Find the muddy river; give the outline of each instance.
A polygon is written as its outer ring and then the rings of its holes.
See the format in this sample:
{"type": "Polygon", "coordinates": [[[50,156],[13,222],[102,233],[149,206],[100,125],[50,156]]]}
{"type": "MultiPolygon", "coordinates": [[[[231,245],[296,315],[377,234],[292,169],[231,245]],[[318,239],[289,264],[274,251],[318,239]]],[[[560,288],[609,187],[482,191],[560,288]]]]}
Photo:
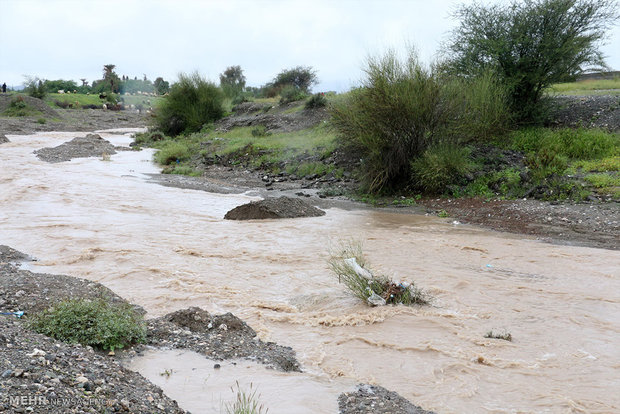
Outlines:
{"type": "MultiPolygon", "coordinates": [[[[39,258],[32,271],[67,274],[97,281],[156,316],[194,305],[215,313],[232,312],[250,324],[263,339],[294,347],[304,373],[282,374],[246,361],[224,361],[220,370],[213,370],[213,362],[191,352],[169,351],[149,352],[129,364],[161,387],[184,408],[196,413],[218,413],[236,383],[257,389],[270,413],[337,413],[337,395],[359,383],[374,383],[397,392],[419,406],[441,413],[620,412],[620,251],[550,245],[526,238],[453,223],[447,219],[381,211],[328,209],[326,216],[315,218],[238,222],[222,220],[226,211],[257,198],[251,194],[229,195],[165,187],[149,182],[146,174],[159,172],[151,162],[152,150],[118,152],[109,159],[85,158],[51,165],[38,159],[32,150],[59,145],[75,137],[75,133],[44,133],[33,136],[8,136],[11,142],[0,146],[0,242],[39,258]],[[369,307],[348,294],[327,267],[329,247],[350,239],[360,241],[373,268],[400,280],[411,280],[434,296],[432,307],[369,307]],[[483,337],[490,330],[511,333],[513,342],[483,337]]],[[[126,131],[100,134],[116,145],[126,145],[132,140],[126,131]]]]}

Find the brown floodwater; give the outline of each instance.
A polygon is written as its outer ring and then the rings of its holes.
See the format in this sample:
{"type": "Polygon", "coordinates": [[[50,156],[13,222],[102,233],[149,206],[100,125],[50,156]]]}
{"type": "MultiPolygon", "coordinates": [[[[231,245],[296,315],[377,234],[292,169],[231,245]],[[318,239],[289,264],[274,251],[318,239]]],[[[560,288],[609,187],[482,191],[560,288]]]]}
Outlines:
{"type": "MultiPolygon", "coordinates": [[[[29,267],[34,271],[67,274],[97,281],[156,316],[190,306],[199,306],[211,312],[232,312],[246,321],[265,339],[295,348],[304,374],[281,374],[239,360],[236,365],[226,362],[216,374],[211,360],[200,366],[194,353],[154,350],[131,364],[192,412],[220,412],[215,402],[229,400],[236,378],[245,386],[251,381],[272,413],[336,412],[336,396],[361,382],[377,384],[397,392],[421,407],[441,413],[620,413],[620,251],[544,244],[528,237],[492,232],[434,217],[369,210],[328,209],[325,217],[237,222],[222,220],[229,209],[257,198],[248,194],[228,195],[165,187],[147,181],[145,174],[159,171],[151,162],[152,150],[119,152],[108,161],[90,157],[52,165],[37,159],[32,150],[62,144],[77,134],[43,133],[31,136],[8,136],[12,142],[0,146],[0,242],[40,259],[29,267]],[[350,239],[360,241],[373,268],[396,279],[413,281],[434,296],[432,307],[368,307],[349,295],[326,264],[329,248],[350,239]],[[483,337],[490,330],[512,334],[512,342],[483,337]],[[179,371],[167,377],[158,375],[171,367],[172,360],[179,371]],[[208,402],[195,394],[208,389],[208,402]],[[318,401],[326,405],[311,406],[304,401],[318,401]]],[[[129,144],[130,136],[121,131],[100,134],[115,144],[129,144]]]]}

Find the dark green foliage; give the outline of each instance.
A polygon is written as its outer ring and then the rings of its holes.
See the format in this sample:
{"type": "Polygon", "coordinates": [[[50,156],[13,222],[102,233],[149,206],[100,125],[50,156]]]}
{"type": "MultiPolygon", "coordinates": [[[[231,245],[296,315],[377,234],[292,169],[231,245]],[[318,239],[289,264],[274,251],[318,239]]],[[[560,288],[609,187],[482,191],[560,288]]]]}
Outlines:
{"type": "Polygon", "coordinates": [[[155,91],[158,95],[162,95],[168,92],[169,92],[170,86],[169,87],[169,82],[164,80],[162,77],[157,77],[155,80],[153,86],[154,84],[155,91]]]}
{"type": "Polygon", "coordinates": [[[429,193],[438,194],[444,193],[449,186],[461,184],[465,175],[471,172],[473,166],[469,159],[470,151],[468,148],[459,146],[453,143],[439,143],[430,147],[418,158],[413,161],[411,165],[413,185],[429,193]]]}
{"type": "Polygon", "coordinates": [[[302,90],[292,85],[285,85],[280,91],[280,104],[286,104],[297,101],[305,99],[308,95],[302,90]]]}
{"type": "Polygon", "coordinates": [[[315,71],[310,67],[297,66],[297,67],[285,70],[279,73],[274,79],[271,85],[277,89],[282,88],[288,85],[292,85],[297,89],[306,93],[308,93],[311,87],[319,81],[315,71]]]}
{"type": "Polygon", "coordinates": [[[78,86],[76,82],[72,80],[64,80],[61,79],[57,80],[45,80],[44,85],[46,92],[51,93],[57,93],[58,90],[63,90],[67,92],[71,92],[75,90],[78,91],[78,86]]]}
{"type": "Polygon", "coordinates": [[[73,299],[58,303],[46,311],[35,316],[28,324],[31,328],[40,333],[65,342],[87,345],[106,350],[113,350],[135,343],[144,342],[146,335],[146,329],[141,315],[137,313],[131,305],[124,303],[120,304],[106,301],[102,299],[89,300],[83,299],[73,299]]]}
{"type": "Polygon", "coordinates": [[[603,56],[599,48],[607,30],[612,27],[618,16],[618,4],[612,0],[525,0],[487,6],[476,3],[461,6],[455,14],[461,23],[453,32],[447,48],[448,62],[446,67],[454,73],[470,77],[490,69],[498,74],[509,90],[513,109],[519,121],[527,123],[538,122],[544,113],[544,106],[542,100],[544,89],[555,83],[573,80],[586,70],[605,68],[603,56]]]}
{"type": "Polygon", "coordinates": [[[420,156],[429,146],[441,142],[468,142],[488,139],[490,135],[501,132],[508,124],[508,112],[497,84],[484,77],[480,82],[476,79],[458,81],[422,67],[412,51],[405,62],[399,61],[394,52],[388,52],[382,59],[370,58],[362,87],[351,91],[348,95],[331,106],[332,122],[344,144],[349,145],[359,150],[363,156],[361,168],[364,190],[373,193],[409,182],[411,161],[420,156]],[[492,97],[495,92],[498,96],[492,97]]]}
{"type": "Polygon", "coordinates": [[[243,92],[245,87],[246,79],[240,66],[231,66],[226,69],[220,76],[220,85],[226,97],[232,99],[238,96],[243,92]]]}
{"type": "Polygon", "coordinates": [[[114,71],[116,65],[110,64],[104,65],[103,74],[103,79],[96,81],[94,81],[91,89],[93,93],[101,93],[105,92],[112,93],[119,93],[121,89],[121,84],[122,82],[118,75],[114,71]]]}
{"type": "Polygon", "coordinates": [[[251,130],[251,135],[255,137],[263,137],[271,135],[271,133],[267,131],[266,127],[261,125],[256,127],[251,130]]]}
{"type": "Polygon", "coordinates": [[[175,136],[181,133],[199,132],[204,125],[220,119],[224,114],[223,103],[224,97],[222,91],[214,84],[204,79],[197,72],[190,75],[181,74],[177,83],[173,84],[169,94],[156,111],[156,127],[167,135],[175,136]]]}
{"type": "Polygon", "coordinates": [[[325,107],[327,103],[327,99],[325,97],[324,93],[317,93],[310,97],[306,103],[305,106],[306,109],[311,109],[325,107]]]}

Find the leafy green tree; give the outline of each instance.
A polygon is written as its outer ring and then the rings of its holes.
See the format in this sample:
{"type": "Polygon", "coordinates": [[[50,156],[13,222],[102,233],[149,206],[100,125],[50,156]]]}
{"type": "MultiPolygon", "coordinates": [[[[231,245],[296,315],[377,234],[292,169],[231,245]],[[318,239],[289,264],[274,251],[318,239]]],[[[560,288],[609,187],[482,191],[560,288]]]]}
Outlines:
{"type": "Polygon", "coordinates": [[[78,87],[76,82],[72,80],[64,80],[61,79],[57,80],[45,80],[44,85],[47,92],[51,93],[55,93],[59,90],[63,90],[67,92],[72,92],[73,90],[77,90],[78,87]]]}
{"type": "Polygon", "coordinates": [[[169,92],[170,86],[168,81],[166,81],[161,77],[157,77],[154,82],[154,84],[155,90],[157,94],[162,95],[168,92],[169,92]]]}
{"type": "Polygon", "coordinates": [[[310,67],[297,66],[295,68],[284,70],[276,76],[270,86],[281,89],[285,86],[290,85],[306,93],[309,93],[311,87],[319,81],[315,71],[310,67]]]}
{"type": "Polygon", "coordinates": [[[98,81],[93,82],[93,92],[98,93],[104,92],[119,93],[121,89],[121,80],[118,75],[114,71],[116,65],[110,64],[104,65],[103,74],[103,79],[98,81]]]}
{"type": "Polygon", "coordinates": [[[242,93],[244,90],[246,82],[246,79],[240,66],[229,66],[220,76],[220,86],[226,96],[230,98],[234,98],[242,93]]]}
{"type": "Polygon", "coordinates": [[[542,112],[541,99],[546,88],[555,83],[572,80],[584,71],[599,70],[606,67],[600,47],[606,36],[606,32],[618,18],[618,4],[612,0],[514,0],[509,4],[498,4],[487,6],[476,3],[461,6],[454,15],[461,21],[447,45],[447,69],[454,73],[470,77],[486,70],[493,70],[507,86],[517,118],[520,122],[537,122],[542,112]]]}

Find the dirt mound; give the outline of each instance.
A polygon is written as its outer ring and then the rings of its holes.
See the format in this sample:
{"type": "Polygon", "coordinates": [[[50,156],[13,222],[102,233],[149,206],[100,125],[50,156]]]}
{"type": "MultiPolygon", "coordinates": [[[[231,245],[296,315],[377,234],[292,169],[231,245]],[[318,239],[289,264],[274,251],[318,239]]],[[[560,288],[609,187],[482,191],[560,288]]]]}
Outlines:
{"type": "Polygon", "coordinates": [[[148,321],[148,329],[147,340],[149,345],[168,348],[176,348],[189,349],[216,360],[242,358],[253,360],[282,371],[300,371],[299,364],[295,357],[295,352],[289,347],[281,346],[271,342],[264,342],[256,337],[256,332],[244,322],[230,313],[219,315],[212,315],[196,306],[174,312],[159,318],[148,321]]]}
{"type": "Polygon", "coordinates": [[[60,118],[60,114],[46,104],[43,100],[35,98],[25,95],[8,95],[0,94],[0,114],[4,112],[9,106],[13,100],[17,99],[21,99],[28,106],[32,108],[37,111],[41,112],[45,117],[50,118],[60,118]]]}
{"type": "Polygon", "coordinates": [[[104,153],[109,155],[116,154],[115,149],[120,149],[96,134],[89,134],[85,137],[78,137],[57,147],[40,149],[34,152],[41,160],[52,163],[56,163],[65,161],[69,161],[74,158],[96,157],[101,157],[104,153]]]}
{"type": "Polygon", "coordinates": [[[299,102],[281,106],[273,106],[261,104],[249,103],[244,103],[237,106],[233,115],[222,119],[216,123],[216,129],[225,132],[235,127],[264,126],[267,132],[292,132],[310,128],[328,119],[329,115],[325,108],[307,109],[294,110],[299,104],[299,102]],[[287,113],[289,110],[294,112],[287,113]]]}
{"type": "Polygon", "coordinates": [[[239,206],[231,210],[225,215],[224,219],[235,220],[266,219],[288,218],[307,217],[316,217],[325,215],[325,212],[299,199],[287,197],[280,197],[278,198],[269,198],[239,206]]]}
{"type": "Polygon", "coordinates": [[[0,144],[5,143],[10,141],[7,139],[5,135],[1,134],[0,135],[0,144]]]}
{"type": "Polygon", "coordinates": [[[356,392],[346,393],[341,394],[338,399],[339,407],[339,414],[360,414],[364,413],[375,414],[433,414],[433,412],[425,410],[413,404],[395,392],[389,391],[382,387],[364,384],[359,384],[356,392]]]}

